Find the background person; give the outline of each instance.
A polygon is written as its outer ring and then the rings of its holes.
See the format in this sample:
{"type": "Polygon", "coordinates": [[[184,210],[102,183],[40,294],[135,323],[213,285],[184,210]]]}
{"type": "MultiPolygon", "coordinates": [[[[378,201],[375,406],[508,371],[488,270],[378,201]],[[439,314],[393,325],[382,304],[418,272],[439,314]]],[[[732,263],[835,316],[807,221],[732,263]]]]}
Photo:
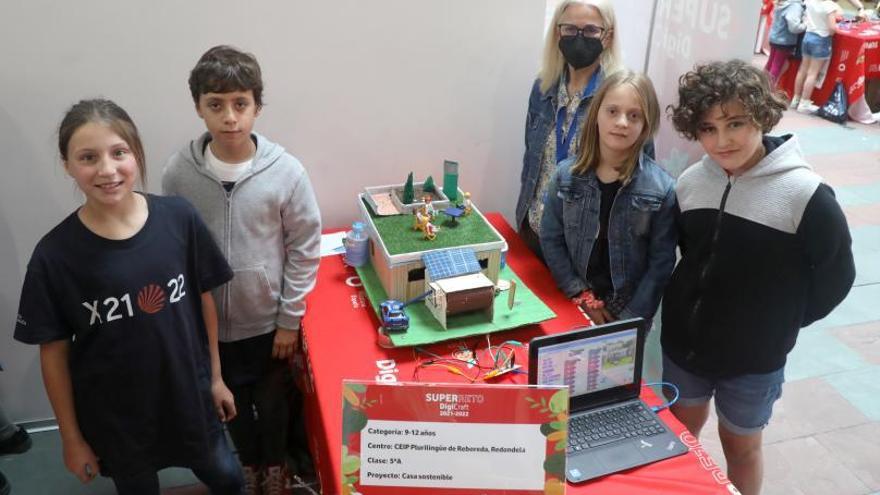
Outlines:
{"type": "MultiPolygon", "coordinates": [[[[32,442],[29,435],[25,429],[12,423],[5,414],[2,407],[0,407],[0,456],[23,453],[31,448],[32,442]]],[[[9,495],[11,492],[11,485],[1,471],[0,473],[0,495],[9,495]]],[[[0,366],[0,371],[2,371],[2,366],[0,366]]]]}
{"type": "Polygon", "coordinates": [[[836,20],[842,13],[841,8],[837,5],[836,0],[805,0],[806,33],[802,42],[802,60],[795,80],[794,95],[791,101],[791,107],[802,113],[815,113],[819,108],[811,99],[817,81],[818,75],[822,68],[831,57],[833,44],[833,35],[839,31],[836,20]]]}
{"type": "Polygon", "coordinates": [[[788,60],[793,56],[798,43],[799,35],[807,29],[804,14],[804,5],[803,0],[777,0],[773,15],[773,21],[769,33],[770,52],[764,68],[768,71],[774,84],[776,84],[780,76],[785,70],[788,64],[788,60]]]}

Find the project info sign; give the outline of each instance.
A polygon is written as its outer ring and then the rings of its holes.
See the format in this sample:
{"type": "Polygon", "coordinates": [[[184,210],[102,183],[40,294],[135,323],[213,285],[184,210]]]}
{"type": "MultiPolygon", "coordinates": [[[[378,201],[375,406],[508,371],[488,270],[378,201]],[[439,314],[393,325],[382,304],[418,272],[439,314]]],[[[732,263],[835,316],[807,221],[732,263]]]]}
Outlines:
{"type": "Polygon", "coordinates": [[[375,495],[480,494],[490,495],[563,494],[568,410],[568,392],[567,388],[508,385],[465,385],[408,383],[380,384],[373,382],[343,381],[343,442],[341,463],[343,495],[375,495]]]}

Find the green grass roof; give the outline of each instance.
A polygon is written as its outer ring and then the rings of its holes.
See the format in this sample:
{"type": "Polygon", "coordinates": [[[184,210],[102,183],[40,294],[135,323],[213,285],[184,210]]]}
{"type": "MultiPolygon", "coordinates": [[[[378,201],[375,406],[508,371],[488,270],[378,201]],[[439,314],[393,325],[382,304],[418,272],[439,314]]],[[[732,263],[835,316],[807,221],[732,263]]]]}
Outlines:
{"type": "Polygon", "coordinates": [[[390,255],[394,255],[424,251],[434,249],[450,248],[498,241],[502,239],[495,234],[491,227],[481,215],[474,213],[460,217],[456,227],[451,227],[446,224],[448,217],[438,210],[434,222],[439,228],[436,238],[432,241],[425,239],[422,232],[413,229],[414,215],[377,216],[365,201],[366,207],[370,214],[378,232],[386,246],[390,255]]]}

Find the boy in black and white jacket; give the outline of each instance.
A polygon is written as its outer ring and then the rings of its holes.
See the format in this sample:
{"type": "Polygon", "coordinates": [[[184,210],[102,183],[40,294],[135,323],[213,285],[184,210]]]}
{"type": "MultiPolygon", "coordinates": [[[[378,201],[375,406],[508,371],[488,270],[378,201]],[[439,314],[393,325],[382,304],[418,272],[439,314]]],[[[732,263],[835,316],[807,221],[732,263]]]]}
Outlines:
{"type": "Polygon", "coordinates": [[[681,388],[681,398],[671,410],[697,437],[708,416],[709,400],[715,395],[721,439],[727,460],[729,478],[744,494],[759,493],[762,479],[761,432],[771,417],[773,403],[780,397],[786,357],[794,345],[800,329],[826,316],[847,295],[855,276],[850,235],[845,217],[831,190],[806,162],[795,136],[772,137],[766,134],[777,124],[786,106],[784,98],[775,93],[767,74],[739,60],[701,65],[680,78],[679,105],[670,109],[675,128],[688,139],[699,141],[707,154],[682,174],[677,183],[681,258],[665,291],[662,313],[662,344],[664,356],[664,378],[681,388]]]}

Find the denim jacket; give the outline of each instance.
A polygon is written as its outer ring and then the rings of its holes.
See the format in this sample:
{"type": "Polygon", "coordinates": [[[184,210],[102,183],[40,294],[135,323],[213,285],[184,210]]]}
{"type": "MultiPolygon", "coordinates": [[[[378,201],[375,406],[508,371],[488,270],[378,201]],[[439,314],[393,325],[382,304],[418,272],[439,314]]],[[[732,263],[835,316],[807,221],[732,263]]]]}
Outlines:
{"type": "MultiPolygon", "coordinates": [[[[528,214],[530,203],[535,196],[537,187],[541,172],[542,155],[545,143],[555,124],[557,103],[558,81],[543,94],[540,89],[541,79],[536,79],[532,88],[529,99],[525,131],[525,150],[521,175],[521,187],[516,208],[516,226],[517,230],[528,214]]],[[[581,104],[587,104],[590,99],[585,99],[581,104]]]]}
{"type": "MultiPolygon", "coordinates": [[[[676,261],[677,232],[675,222],[677,205],[673,178],[643,152],[631,180],[620,188],[611,209],[608,230],[610,269],[615,298],[624,301],[623,308],[617,316],[621,318],[640,317],[650,319],[655,313],[676,261]]],[[[592,171],[585,175],[572,175],[571,168],[575,160],[571,158],[560,163],[555,179],[549,187],[542,219],[540,239],[546,262],[560,290],[569,298],[590,287],[586,272],[592,248],[599,230],[600,191],[596,174],[592,171]]]]}
{"type": "Polygon", "coordinates": [[[803,33],[806,29],[806,25],[803,17],[804,7],[803,1],[799,0],[792,0],[785,3],[777,5],[774,14],[774,19],[770,30],[769,41],[775,45],[788,46],[792,46],[797,44],[799,33],[803,33]]]}
{"type": "MultiPolygon", "coordinates": [[[[540,89],[541,79],[536,79],[533,84],[529,99],[525,131],[525,148],[521,178],[521,187],[516,206],[516,223],[515,228],[519,229],[528,214],[531,201],[535,196],[541,172],[543,153],[546,141],[556,123],[557,95],[559,90],[558,81],[543,94],[540,89]]],[[[654,156],[654,142],[650,138],[642,150],[650,157],[654,156]]],[[[581,100],[581,105],[588,105],[593,100],[591,96],[581,100]]]]}

